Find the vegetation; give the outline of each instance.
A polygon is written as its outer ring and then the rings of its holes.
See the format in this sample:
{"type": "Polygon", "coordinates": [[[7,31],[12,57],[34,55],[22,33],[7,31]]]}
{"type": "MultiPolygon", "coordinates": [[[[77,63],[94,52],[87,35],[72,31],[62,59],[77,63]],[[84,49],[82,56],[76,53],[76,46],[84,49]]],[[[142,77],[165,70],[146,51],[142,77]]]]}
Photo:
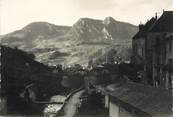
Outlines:
{"type": "MultiPolygon", "coordinates": [[[[124,79],[123,75],[127,75],[130,79],[136,82],[140,82],[136,78],[137,73],[133,66],[129,64],[121,63],[120,59],[113,56],[117,54],[117,51],[113,49],[108,53],[108,59],[110,63],[100,65],[103,67],[96,67],[92,68],[94,63],[90,60],[89,65],[92,69],[88,70],[83,68],[80,64],[76,64],[68,68],[62,69],[62,65],[58,65],[54,67],[50,67],[38,62],[34,60],[36,58],[33,54],[25,52],[16,48],[10,48],[5,46],[1,46],[1,63],[2,85],[3,91],[5,91],[5,95],[7,98],[9,105],[7,106],[17,109],[22,110],[24,106],[30,108],[35,108],[31,105],[26,103],[31,98],[30,93],[31,95],[30,89],[35,93],[37,101],[44,100],[49,100],[51,96],[58,95],[67,95],[72,89],[76,89],[82,87],[86,85],[85,83],[94,80],[93,82],[97,81],[97,84],[101,84],[106,86],[112,83],[120,82],[124,79]],[[95,77],[95,79],[91,79],[87,80],[85,78],[90,76],[95,77]],[[117,61],[118,64],[113,64],[117,61]],[[20,107],[16,107],[17,104],[20,107]]],[[[97,100],[100,96],[97,94],[88,95],[88,104],[92,104],[92,103],[99,107],[100,101],[102,100],[97,100]]],[[[90,105],[86,107],[91,109],[90,105]]]]}
{"type": "Polygon", "coordinates": [[[22,106],[24,102],[22,101],[24,101],[21,95],[29,86],[36,96],[36,100],[47,100],[52,96],[58,94],[64,90],[65,88],[60,84],[62,79],[62,75],[53,72],[52,69],[45,65],[34,60],[34,56],[33,54],[29,54],[16,48],[11,48],[3,46],[1,46],[1,69],[2,81],[1,86],[2,84],[2,90],[4,90],[5,94],[9,103],[9,107],[15,108],[17,109],[16,105],[21,106],[22,106]]]}
{"type": "Polygon", "coordinates": [[[74,66],[64,69],[64,75],[62,83],[62,85],[68,88],[75,88],[84,87],[84,77],[87,73],[87,71],[82,69],[82,66],[78,64],[75,64],[74,66]]]}

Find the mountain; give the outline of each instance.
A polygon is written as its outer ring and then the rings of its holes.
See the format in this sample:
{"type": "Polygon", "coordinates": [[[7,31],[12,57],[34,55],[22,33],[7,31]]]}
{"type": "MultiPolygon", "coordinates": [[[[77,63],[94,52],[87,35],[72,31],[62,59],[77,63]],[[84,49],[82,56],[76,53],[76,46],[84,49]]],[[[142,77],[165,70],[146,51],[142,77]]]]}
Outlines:
{"type": "Polygon", "coordinates": [[[47,39],[52,39],[63,35],[72,27],[62,26],[56,26],[56,25],[45,22],[35,22],[26,26],[20,30],[18,30],[8,34],[1,37],[1,43],[7,44],[8,46],[9,42],[11,46],[15,46],[23,48],[27,48],[28,47],[30,48],[37,45],[35,42],[35,41],[39,41],[47,39]]]}
{"type": "Polygon", "coordinates": [[[130,56],[131,43],[131,39],[137,31],[137,27],[131,24],[123,22],[117,21],[111,17],[106,17],[105,20],[99,20],[87,18],[82,18],[77,21],[72,27],[68,26],[59,26],[45,22],[34,22],[26,26],[20,30],[4,35],[0,37],[1,43],[9,46],[16,47],[16,46],[20,49],[30,52],[34,53],[36,57],[36,60],[42,62],[46,64],[55,65],[60,63],[66,65],[74,64],[76,63],[83,64],[87,64],[89,60],[95,61],[101,58],[104,63],[107,53],[113,49],[117,50],[115,56],[122,56],[124,60],[128,60],[130,56]]]}
{"type": "Polygon", "coordinates": [[[70,30],[69,33],[72,37],[73,39],[84,43],[91,42],[107,42],[111,40],[125,40],[131,38],[134,34],[135,31],[136,33],[137,27],[128,23],[120,22],[115,20],[111,17],[106,17],[104,21],[100,20],[91,19],[87,18],[82,18],[77,21],[70,30]]]}
{"type": "Polygon", "coordinates": [[[123,39],[129,39],[129,37],[133,37],[134,36],[134,32],[136,32],[136,26],[130,25],[132,24],[120,22],[115,20],[111,17],[106,17],[104,21],[103,20],[104,25],[105,25],[103,30],[106,34],[110,36],[111,39],[118,39],[116,38],[123,39]]]}

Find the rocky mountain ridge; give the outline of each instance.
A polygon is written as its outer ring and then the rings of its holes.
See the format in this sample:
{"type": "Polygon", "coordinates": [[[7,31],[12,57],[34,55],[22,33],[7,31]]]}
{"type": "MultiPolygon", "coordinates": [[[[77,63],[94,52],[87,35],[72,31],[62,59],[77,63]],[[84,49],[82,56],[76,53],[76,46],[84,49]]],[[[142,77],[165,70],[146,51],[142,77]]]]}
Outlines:
{"type": "MultiPolygon", "coordinates": [[[[34,53],[36,57],[36,60],[42,62],[46,64],[54,65],[59,64],[69,65],[77,63],[82,64],[87,64],[90,59],[94,61],[101,57],[105,58],[107,52],[113,49],[117,50],[116,56],[121,56],[125,59],[129,59],[130,55],[126,52],[131,48],[131,39],[137,31],[137,27],[131,24],[123,22],[117,21],[111,17],[108,17],[103,20],[99,20],[87,18],[82,18],[77,21],[72,27],[68,26],[59,26],[45,22],[34,22],[26,26],[20,30],[2,36],[0,40],[3,45],[7,45],[11,47],[17,47],[23,50],[34,53]]],[[[102,62],[104,62],[104,58],[103,60],[102,62]]]]}

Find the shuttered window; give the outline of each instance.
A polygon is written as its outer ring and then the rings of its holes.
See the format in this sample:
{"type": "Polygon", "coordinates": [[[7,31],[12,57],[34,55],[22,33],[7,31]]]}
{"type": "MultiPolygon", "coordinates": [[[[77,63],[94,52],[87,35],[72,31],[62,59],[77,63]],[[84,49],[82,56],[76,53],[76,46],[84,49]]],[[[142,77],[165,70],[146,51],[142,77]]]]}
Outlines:
{"type": "Polygon", "coordinates": [[[170,40],[169,43],[169,51],[171,54],[172,50],[172,40],[170,40]]]}

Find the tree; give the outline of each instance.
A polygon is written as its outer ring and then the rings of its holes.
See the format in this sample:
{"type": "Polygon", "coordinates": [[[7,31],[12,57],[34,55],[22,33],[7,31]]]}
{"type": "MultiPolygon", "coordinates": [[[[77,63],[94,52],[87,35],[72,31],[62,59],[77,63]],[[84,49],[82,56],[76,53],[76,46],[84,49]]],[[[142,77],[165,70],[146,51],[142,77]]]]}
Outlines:
{"type": "Polygon", "coordinates": [[[107,53],[106,57],[107,61],[106,59],[107,63],[109,63],[113,64],[115,61],[115,56],[117,53],[118,52],[114,49],[112,49],[107,53]]]}

